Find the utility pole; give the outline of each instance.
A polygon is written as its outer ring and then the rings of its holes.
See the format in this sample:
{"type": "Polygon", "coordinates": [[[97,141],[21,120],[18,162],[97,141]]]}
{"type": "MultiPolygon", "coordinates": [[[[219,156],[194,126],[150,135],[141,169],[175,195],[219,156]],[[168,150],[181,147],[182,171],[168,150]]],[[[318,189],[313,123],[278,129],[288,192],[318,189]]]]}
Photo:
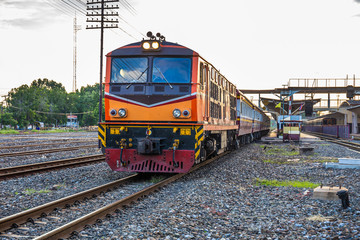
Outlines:
{"type": "Polygon", "coordinates": [[[74,44],[73,55],[73,86],[72,91],[75,92],[76,92],[77,88],[76,74],[77,70],[77,31],[81,30],[81,25],[77,25],[77,22],[76,13],[75,11],[74,24],[73,28],[74,30],[74,39],[73,46],[74,44]]]}
{"type": "Polygon", "coordinates": [[[108,18],[111,17],[118,17],[118,13],[112,10],[119,9],[119,5],[109,5],[109,3],[118,3],[120,0],[89,0],[87,3],[87,23],[96,23],[95,25],[87,26],[86,29],[101,29],[100,48],[100,79],[99,84],[100,82],[99,91],[99,124],[102,120],[102,92],[103,58],[103,50],[104,28],[118,28],[118,22],[119,22],[117,18],[108,18]]]}

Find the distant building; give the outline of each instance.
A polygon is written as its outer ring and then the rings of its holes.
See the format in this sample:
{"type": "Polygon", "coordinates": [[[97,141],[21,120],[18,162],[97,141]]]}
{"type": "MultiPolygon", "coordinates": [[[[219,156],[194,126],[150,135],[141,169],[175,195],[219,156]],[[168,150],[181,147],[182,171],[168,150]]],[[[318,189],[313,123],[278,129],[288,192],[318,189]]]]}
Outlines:
{"type": "Polygon", "coordinates": [[[79,126],[78,120],[76,115],[68,115],[67,118],[67,122],[66,127],[74,128],[78,128],[79,126]]]}

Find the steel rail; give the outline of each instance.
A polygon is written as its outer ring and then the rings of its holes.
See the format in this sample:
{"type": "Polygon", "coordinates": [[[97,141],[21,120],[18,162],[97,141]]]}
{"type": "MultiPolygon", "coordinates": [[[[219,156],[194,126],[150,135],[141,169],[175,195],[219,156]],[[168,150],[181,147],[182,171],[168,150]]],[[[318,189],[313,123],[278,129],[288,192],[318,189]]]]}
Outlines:
{"type": "Polygon", "coordinates": [[[100,186],[81,192],[77,193],[73,195],[44,204],[16,214],[5,217],[0,219],[0,232],[11,228],[16,227],[34,218],[42,216],[46,216],[46,214],[52,211],[57,208],[62,208],[72,204],[76,201],[81,200],[85,198],[89,198],[102,192],[104,192],[119,185],[135,179],[137,175],[135,174],[115,181],[104,185],[100,186]]]}
{"type": "MultiPolygon", "coordinates": [[[[0,146],[0,149],[9,149],[20,148],[33,147],[44,146],[57,145],[62,143],[46,143],[48,144],[44,144],[28,145],[23,145],[7,146],[0,146]]],[[[75,141],[65,142],[62,144],[68,144],[79,143],[83,143],[94,142],[94,140],[88,140],[86,141],[75,141]]],[[[62,140],[65,141],[67,140],[62,140]]]]}
{"type": "Polygon", "coordinates": [[[70,147],[64,148],[48,149],[40,150],[26,151],[22,152],[4,153],[0,153],[0,157],[4,157],[19,156],[31,155],[40,154],[51,153],[63,151],[70,151],[79,149],[84,148],[94,148],[99,146],[97,145],[81,145],[83,146],[70,147]]]}
{"type": "Polygon", "coordinates": [[[340,145],[344,146],[356,151],[360,151],[360,144],[358,143],[352,142],[347,141],[349,140],[339,139],[333,136],[329,135],[325,135],[318,133],[309,132],[305,132],[306,134],[318,137],[321,139],[340,145]]]}
{"type": "Polygon", "coordinates": [[[68,159],[63,159],[52,161],[38,163],[25,165],[21,165],[12,167],[4,168],[0,168],[0,180],[27,175],[34,173],[39,172],[54,170],[64,168],[79,166],[104,161],[105,159],[104,155],[100,154],[94,155],[72,158],[68,159]]]}
{"type": "Polygon", "coordinates": [[[221,157],[225,156],[228,152],[222,154],[201,163],[195,166],[187,173],[183,173],[177,174],[162,181],[158,183],[148,187],[136,193],[122,199],[99,209],[82,217],[42,235],[34,239],[37,240],[52,239],[57,239],[64,238],[69,236],[73,233],[82,229],[84,226],[95,223],[99,219],[103,219],[108,215],[121,208],[132,203],[141,198],[152,193],[162,187],[172,182],[173,182],[187,174],[196,170],[201,167],[210,163],[221,157]]]}

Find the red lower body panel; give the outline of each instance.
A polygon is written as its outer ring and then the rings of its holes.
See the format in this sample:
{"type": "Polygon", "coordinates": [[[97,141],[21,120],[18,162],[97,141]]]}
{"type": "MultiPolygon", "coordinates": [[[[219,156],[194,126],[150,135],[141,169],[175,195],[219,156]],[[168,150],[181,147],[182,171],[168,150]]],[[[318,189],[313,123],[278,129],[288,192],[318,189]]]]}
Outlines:
{"type": "Polygon", "coordinates": [[[122,155],[122,161],[120,161],[121,149],[106,149],[105,153],[106,157],[106,161],[110,167],[114,171],[141,172],[153,172],[176,173],[187,173],[194,164],[194,150],[175,150],[175,159],[173,154],[173,150],[163,150],[161,155],[142,155],[137,153],[137,150],[133,149],[124,149],[122,155]],[[174,158],[177,166],[174,166],[173,162],[173,158],[174,158]]]}

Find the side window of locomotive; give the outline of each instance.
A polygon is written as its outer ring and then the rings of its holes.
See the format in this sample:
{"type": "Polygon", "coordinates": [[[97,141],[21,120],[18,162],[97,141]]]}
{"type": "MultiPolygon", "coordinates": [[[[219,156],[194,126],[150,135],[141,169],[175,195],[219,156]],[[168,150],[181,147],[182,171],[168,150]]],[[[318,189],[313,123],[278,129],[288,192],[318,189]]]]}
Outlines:
{"type": "Polygon", "coordinates": [[[153,65],[153,71],[152,82],[155,83],[190,83],[191,77],[191,58],[166,58],[158,57],[154,58],[153,65]]]}
{"type": "Polygon", "coordinates": [[[200,77],[200,87],[201,89],[204,82],[204,73],[203,75],[204,68],[203,63],[200,63],[200,73],[199,71],[200,77]]]}
{"type": "Polygon", "coordinates": [[[143,83],[147,81],[148,59],[146,58],[113,58],[112,60],[111,73],[111,83],[143,83]]]}

